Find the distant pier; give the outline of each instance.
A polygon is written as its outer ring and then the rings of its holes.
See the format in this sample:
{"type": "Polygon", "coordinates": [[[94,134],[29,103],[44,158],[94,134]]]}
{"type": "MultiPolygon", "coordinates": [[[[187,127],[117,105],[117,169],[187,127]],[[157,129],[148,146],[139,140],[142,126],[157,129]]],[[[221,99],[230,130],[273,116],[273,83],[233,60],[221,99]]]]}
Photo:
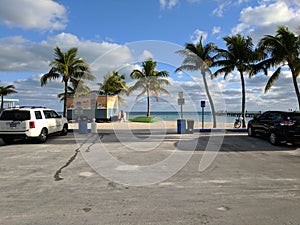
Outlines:
{"type": "MultiPolygon", "coordinates": [[[[242,115],[242,113],[241,112],[233,111],[231,112],[225,112],[220,114],[225,114],[229,117],[238,117],[242,115]]],[[[245,113],[245,117],[253,117],[257,115],[260,115],[261,113],[261,111],[246,111],[245,113]]]]}

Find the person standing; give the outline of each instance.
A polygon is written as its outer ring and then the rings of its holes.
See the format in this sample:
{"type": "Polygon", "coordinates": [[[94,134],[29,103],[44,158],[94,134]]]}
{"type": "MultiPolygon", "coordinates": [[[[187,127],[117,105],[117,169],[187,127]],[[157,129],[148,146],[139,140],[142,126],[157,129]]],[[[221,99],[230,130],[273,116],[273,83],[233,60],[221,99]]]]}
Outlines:
{"type": "Polygon", "coordinates": [[[119,122],[124,121],[122,122],[126,122],[126,114],[122,109],[119,113],[119,117],[118,115],[119,119],[119,122]]]}

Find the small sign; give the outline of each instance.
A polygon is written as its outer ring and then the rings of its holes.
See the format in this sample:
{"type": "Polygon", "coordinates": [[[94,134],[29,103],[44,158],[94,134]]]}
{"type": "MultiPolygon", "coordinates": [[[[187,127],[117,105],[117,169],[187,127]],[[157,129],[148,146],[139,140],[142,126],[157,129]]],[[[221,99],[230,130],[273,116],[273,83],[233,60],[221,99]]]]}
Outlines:
{"type": "Polygon", "coordinates": [[[183,92],[178,92],[178,96],[180,99],[183,98],[183,92]]]}
{"type": "Polygon", "coordinates": [[[183,98],[179,98],[178,101],[178,105],[184,105],[185,101],[185,99],[183,98]]]}
{"type": "Polygon", "coordinates": [[[205,105],[205,101],[201,101],[201,107],[203,107],[204,109],[205,105]]]}

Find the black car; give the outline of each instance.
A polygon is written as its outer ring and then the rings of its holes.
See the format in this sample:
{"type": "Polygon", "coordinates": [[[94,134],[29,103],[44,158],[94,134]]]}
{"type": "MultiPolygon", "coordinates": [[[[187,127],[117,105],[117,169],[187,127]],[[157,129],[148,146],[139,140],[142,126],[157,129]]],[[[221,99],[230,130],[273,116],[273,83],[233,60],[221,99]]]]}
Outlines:
{"type": "Polygon", "coordinates": [[[295,112],[273,111],[267,111],[256,117],[248,122],[248,126],[247,128],[248,132],[248,136],[254,137],[258,134],[259,135],[267,137],[270,143],[274,145],[277,145],[283,142],[300,142],[300,112],[295,112]]]}

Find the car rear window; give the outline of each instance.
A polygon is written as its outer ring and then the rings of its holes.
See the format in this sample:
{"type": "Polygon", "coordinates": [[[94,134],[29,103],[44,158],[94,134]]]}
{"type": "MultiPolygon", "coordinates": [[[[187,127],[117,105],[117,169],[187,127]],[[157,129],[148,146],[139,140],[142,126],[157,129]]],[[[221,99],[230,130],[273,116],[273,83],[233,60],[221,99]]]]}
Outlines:
{"type": "Polygon", "coordinates": [[[286,115],[286,119],[287,119],[291,120],[296,121],[299,123],[300,123],[300,113],[289,113],[287,114],[286,115]]]}
{"type": "Polygon", "coordinates": [[[10,120],[19,121],[30,120],[30,111],[26,111],[22,110],[23,111],[15,110],[11,110],[7,111],[3,111],[0,117],[0,120],[10,120]]]}

